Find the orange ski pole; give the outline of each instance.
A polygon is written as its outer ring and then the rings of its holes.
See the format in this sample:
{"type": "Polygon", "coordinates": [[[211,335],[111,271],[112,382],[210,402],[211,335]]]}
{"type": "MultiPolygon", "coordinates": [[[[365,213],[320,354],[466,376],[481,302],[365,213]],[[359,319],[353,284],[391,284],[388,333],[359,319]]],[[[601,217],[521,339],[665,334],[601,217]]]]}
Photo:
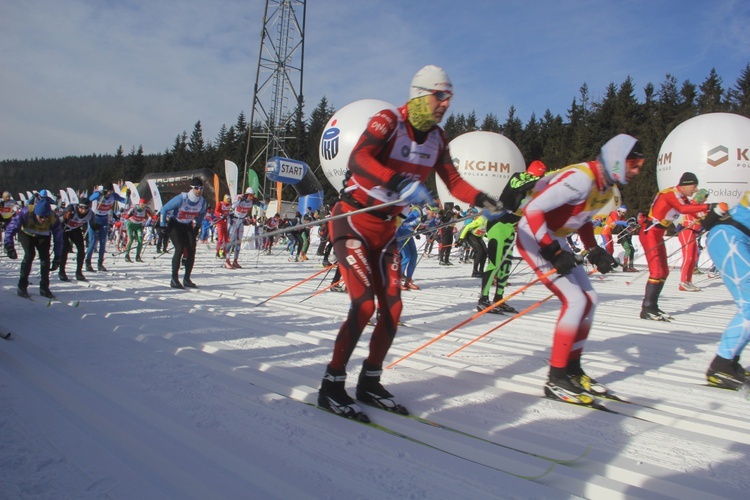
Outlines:
{"type": "Polygon", "coordinates": [[[343,283],[343,279],[342,278],[341,280],[334,282],[319,290],[315,292],[307,298],[311,298],[323,293],[324,292],[332,288],[337,285],[343,283]]]}
{"type": "Polygon", "coordinates": [[[289,291],[304,283],[329,270],[337,264],[333,264],[330,266],[328,266],[308,277],[281,291],[257,304],[256,303],[256,307],[261,305],[288,292],[289,291]]]}
{"type": "MultiPolygon", "coordinates": [[[[549,296],[535,303],[501,323],[469,342],[447,355],[447,357],[450,357],[481,339],[505,325],[523,315],[529,312],[555,296],[555,294],[550,294],[549,296]]],[[[595,268],[588,272],[588,276],[594,273],[598,270],[595,268]]]]}
{"type": "Polygon", "coordinates": [[[550,294],[549,296],[533,304],[484,333],[450,353],[446,357],[450,357],[473,344],[493,332],[512,321],[538,307],[556,295],[550,294]]]}
{"type": "Polygon", "coordinates": [[[492,304],[486,308],[474,314],[470,317],[414,350],[388,365],[386,368],[390,368],[416,353],[443,338],[454,331],[464,326],[470,322],[487,313],[495,307],[505,302],[514,296],[519,294],[538,282],[556,272],[558,272],[553,268],[520,288],[506,297],[492,304]]]}

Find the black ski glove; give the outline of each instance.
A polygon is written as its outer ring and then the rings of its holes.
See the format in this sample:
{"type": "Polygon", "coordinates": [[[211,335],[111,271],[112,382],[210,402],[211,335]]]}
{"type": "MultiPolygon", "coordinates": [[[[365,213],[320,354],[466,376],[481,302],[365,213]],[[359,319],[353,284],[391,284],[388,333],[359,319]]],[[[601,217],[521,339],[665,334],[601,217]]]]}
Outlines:
{"type": "Polygon", "coordinates": [[[540,249],[541,256],[551,263],[555,268],[560,276],[564,276],[568,274],[578,265],[578,261],[573,253],[562,249],[561,248],[558,241],[554,241],[553,243],[540,249]]]}
{"type": "Polygon", "coordinates": [[[18,258],[17,253],[14,247],[6,247],[6,254],[10,259],[15,260],[18,258]]]}
{"type": "Polygon", "coordinates": [[[599,246],[595,246],[588,250],[586,257],[591,264],[595,266],[600,273],[605,274],[612,271],[614,269],[619,266],[618,261],[603,248],[599,246]]]}
{"type": "Polygon", "coordinates": [[[708,231],[721,221],[726,219],[729,217],[728,213],[728,205],[723,202],[719,203],[713,203],[709,204],[709,212],[702,221],[702,227],[707,231],[708,231]]]}

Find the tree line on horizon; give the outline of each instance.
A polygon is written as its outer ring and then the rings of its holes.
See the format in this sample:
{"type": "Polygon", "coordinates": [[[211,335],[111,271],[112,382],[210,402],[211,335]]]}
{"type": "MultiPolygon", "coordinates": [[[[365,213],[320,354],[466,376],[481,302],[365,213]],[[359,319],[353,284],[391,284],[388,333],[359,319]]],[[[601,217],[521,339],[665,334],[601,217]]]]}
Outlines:
{"type": "MultiPolygon", "coordinates": [[[[515,107],[511,106],[503,122],[492,112],[480,119],[474,111],[468,114],[450,114],[442,124],[449,140],[467,132],[479,130],[501,133],[517,145],[526,161],[541,160],[552,170],[582,161],[594,159],[603,143],[618,133],[628,133],[642,141],[647,160],[646,167],[632,183],[622,189],[624,201],[630,212],[646,211],[658,189],[655,168],[658,152],[667,135],[682,122],[702,114],[717,112],[730,112],[750,118],[750,62],[732,87],[727,88],[714,68],[700,85],[687,80],[681,82],[669,73],[658,87],[649,82],[643,89],[643,101],[636,98],[636,89],[629,75],[621,84],[609,83],[601,99],[592,99],[586,82],[581,86],[564,118],[547,110],[540,118],[533,114],[525,124],[516,115],[515,107]]],[[[3,177],[1,190],[14,193],[43,188],[57,190],[69,187],[84,190],[99,184],[130,180],[136,183],[148,173],[210,168],[224,181],[224,159],[232,160],[240,167],[240,177],[245,163],[249,125],[242,111],[233,125],[221,127],[214,141],[204,139],[200,120],[196,123],[190,135],[185,131],[177,135],[172,146],[157,154],[144,154],[142,146],[132,147],[128,154],[120,144],[114,155],[98,154],[49,159],[7,160],[0,161],[3,177]]],[[[313,169],[324,188],[326,202],[334,199],[340,186],[332,187],[323,174],[318,155],[318,145],[325,125],[336,111],[324,96],[307,119],[301,105],[284,134],[287,138],[284,145],[288,157],[304,161],[313,169]]],[[[253,139],[249,149],[248,160],[256,157],[261,142],[253,139]]],[[[265,157],[250,167],[263,179],[265,157]]],[[[283,197],[290,200],[296,194],[290,189],[283,197]]],[[[262,130],[261,124],[255,123],[254,132],[262,130]]],[[[434,178],[428,184],[434,190],[434,178]]]]}

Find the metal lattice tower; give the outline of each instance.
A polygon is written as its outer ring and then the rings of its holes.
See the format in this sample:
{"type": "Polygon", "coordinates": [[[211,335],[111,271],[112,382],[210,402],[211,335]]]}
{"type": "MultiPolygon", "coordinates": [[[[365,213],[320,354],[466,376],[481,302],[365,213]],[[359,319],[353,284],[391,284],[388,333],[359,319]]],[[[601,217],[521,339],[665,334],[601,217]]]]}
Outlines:
{"type": "MultiPolygon", "coordinates": [[[[242,185],[246,186],[247,170],[260,162],[264,167],[269,157],[276,156],[288,157],[285,148],[285,141],[291,139],[296,111],[301,108],[303,100],[302,93],[304,50],[305,0],[266,0],[259,58],[253,97],[253,107],[250,119],[242,185]],[[256,150],[253,158],[249,159],[250,147],[251,143],[261,146],[256,150]]],[[[263,175],[263,191],[266,196],[275,197],[275,184],[271,183],[270,189],[266,189],[266,179],[263,175]]]]}

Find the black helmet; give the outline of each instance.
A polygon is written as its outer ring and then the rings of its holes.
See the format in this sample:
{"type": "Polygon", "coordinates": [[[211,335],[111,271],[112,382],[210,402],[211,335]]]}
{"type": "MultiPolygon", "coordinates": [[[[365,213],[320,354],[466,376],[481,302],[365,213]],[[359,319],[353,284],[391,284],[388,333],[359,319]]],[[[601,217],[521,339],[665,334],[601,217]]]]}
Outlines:
{"type": "Polygon", "coordinates": [[[90,208],[90,201],[88,197],[81,197],[79,200],[78,205],[82,207],[90,208]]]}

